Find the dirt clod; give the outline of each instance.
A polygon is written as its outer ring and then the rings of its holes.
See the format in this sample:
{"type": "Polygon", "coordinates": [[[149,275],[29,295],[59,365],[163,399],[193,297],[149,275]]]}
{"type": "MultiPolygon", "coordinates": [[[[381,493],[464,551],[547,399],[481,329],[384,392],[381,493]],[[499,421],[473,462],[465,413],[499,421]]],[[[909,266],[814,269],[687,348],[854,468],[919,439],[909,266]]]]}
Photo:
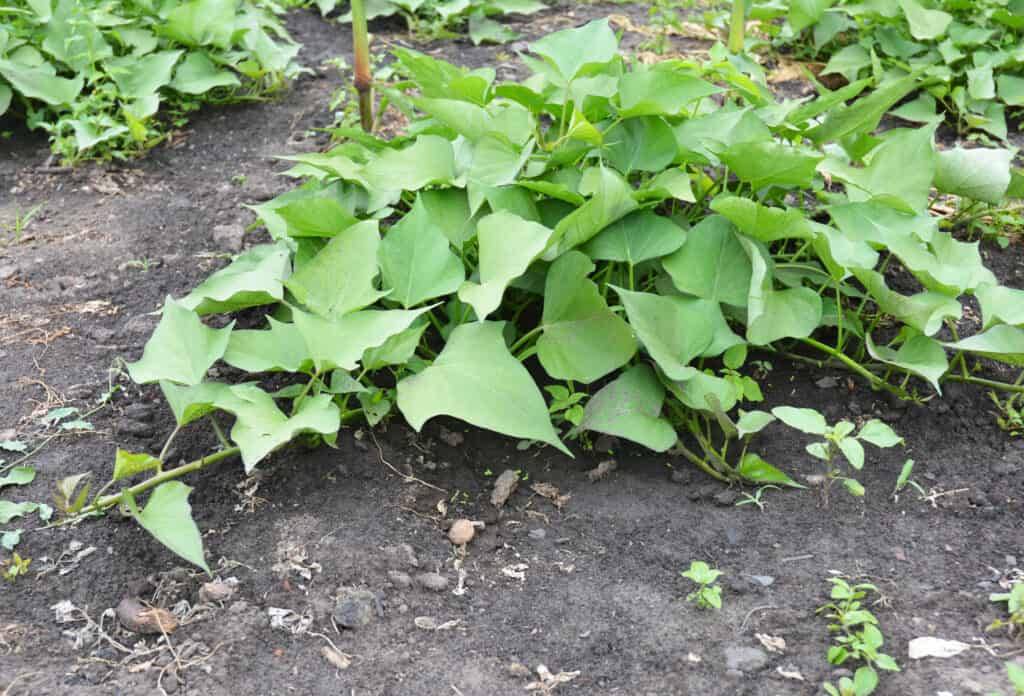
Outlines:
{"type": "Polygon", "coordinates": [[[464,518],[455,520],[448,532],[448,537],[452,544],[459,545],[468,544],[473,538],[475,534],[475,529],[473,523],[469,520],[464,518]]]}
{"type": "Polygon", "coordinates": [[[511,469],[507,469],[495,480],[491,497],[491,504],[498,508],[503,506],[518,486],[519,480],[519,473],[511,469]]]}
{"type": "Polygon", "coordinates": [[[225,582],[214,581],[205,583],[200,587],[199,594],[200,601],[207,602],[221,602],[226,601],[232,597],[236,588],[234,584],[225,582]]]}
{"type": "Polygon", "coordinates": [[[447,589],[449,582],[446,577],[437,573],[419,573],[415,579],[417,584],[426,589],[436,592],[441,592],[447,589]]]}

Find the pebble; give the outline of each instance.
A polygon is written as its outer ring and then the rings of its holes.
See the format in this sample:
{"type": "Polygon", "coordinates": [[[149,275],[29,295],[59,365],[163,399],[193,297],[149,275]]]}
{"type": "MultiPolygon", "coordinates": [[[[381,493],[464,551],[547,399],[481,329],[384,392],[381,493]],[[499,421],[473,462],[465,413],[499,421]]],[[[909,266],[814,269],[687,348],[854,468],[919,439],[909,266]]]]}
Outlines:
{"type": "Polygon", "coordinates": [[[154,433],[154,427],[150,424],[137,421],[130,419],[123,419],[118,423],[117,428],[119,434],[142,438],[151,437],[154,433]]]}
{"type": "Polygon", "coordinates": [[[205,602],[221,602],[226,601],[232,597],[236,589],[234,584],[223,582],[215,582],[206,582],[200,587],[199,594],[200,601],[205,602]]]}
{"type": "Polygon", "coordinates": [[[832,389],[838,386],[839,382],[835,377],[828,376],[818,379],[815,383],[816,386],[821,389],[832,389]]]}
{"type": "Polygon", "coordinates": [[[9,429],[0,430],[0,442],[5,441],[11,441],[17,439],[17,431],[12,428],[7,428],[9,429]]]}
{"type": "Polygon", "coordinates": [[[473,524],[470,520],[462,518],[454,521],[448,532],[448,537],[452,544],[457,545],[461,545],[468,544],[473,538],[475,534],[475,529],[473,524]]]}
{"type": "Polygon", "coordinates": [[[768,656],[766,652],[758,648],[743,646],[730,646],[724,649],[724,655],[727,669],[748,673],[762,669],[768,662],[768,656]]]}
{"type": "Polygon", "coordinates": [[[531,530],[528,534],[529,538],[535,540],[542,540],[546,538],[546,530],[542,528],[538,528],[531,530]]]}
{"type": "Polygon", "coordinates": [[[673,483],[682,484],[684,485],[690,483],[691,479],[690,472],[684,469],[673,469],[670,475],[670,479],[673,483]]]}
{"type": "Polygon", "coordinates": [[[992,504],[987,495],[983,491],[973,490],[969,493],[968,498],[970,503],[978,507],[990,507],[992,504]]]}
{"type": "Polygon", "coordinates": [[[125,417],[137,421],[147,423],[153,420],[154,410],[152,405],[139,402],[135,402],[125,406],[122,412],[125,417]]]}
{"type": "Polygon", "coordinates": [[[412,546],[406,543],[396,545],[388,546],[383,549],[384,553],[391,557],[393,560],[402,564],[418,568],[420,563],[412,546]]]}
{"type": "Polygon", "coordinates": [[[367,625],[372,621],[376,596],[368,590],[350,590],[340,597],[333,613],[333,618],[338,625],[344,628],[353,629],[367,625]]]}
{"type": "Polygon", "coordinates": [[[732,489],[724,489],[713,497],[714,503],[719,506],[726,507],[732,506],[739,500],[740,496],[738,492],[732,489]]]}
{"type": "Polygon", "coordinates": [[[235,224],[228,225],[218,225],[214,226],[212,235],[214,244],[219,248],[225,249],[230,251],[237,252],[242,249],[243,239],[245,235],[245,229],[241,225],[235,224]]]}
{"type": "Polygon", "coordinates": [[[455,431],[451,431],[446,428],[441,427],[439,435],[439,438],[449,446],[455,448],[459,447],[463,444],[465,439],[463,434],[455,431]]]}
{"type": "Polygon", "coordinates": [[[420,573],[415,578],[416,582],[424,588],[436,592],[441,592],[447,589],[449,582],[447,578],[437,573],[420,573]]]}
{"type": "Polygon", "coordinates": [[[389,571],[387,575],[390,582],[396,587],[404,589],[409,588],[412,584],[412,578],[406,573],[398,571],[389,571]]]}
{"type": "Polygon", "coordinates": [[[761,575],[749,575],[747,576],[753,584],[762,587],[769,587],[775,582],[775,578],[773,576],[761,575]]]}
{"type": "Polygon", "coordinates": [[[0,267],[0,279],[4,279],[16,275],[20,270],[19,266],[13,265],[4,265],[0,267]]]}

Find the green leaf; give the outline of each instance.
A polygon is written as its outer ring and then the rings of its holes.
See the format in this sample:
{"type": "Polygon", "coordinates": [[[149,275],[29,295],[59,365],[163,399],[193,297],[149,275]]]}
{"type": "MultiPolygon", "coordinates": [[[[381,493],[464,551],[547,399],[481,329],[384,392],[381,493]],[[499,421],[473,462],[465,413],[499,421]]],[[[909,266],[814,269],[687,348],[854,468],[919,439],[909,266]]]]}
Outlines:
{"type": "Polygon", "coordinates": [[[330,394],[308,396],[302,400],[294,414],[290,417],[281,412],[270,395],[253,385],[236,385],[230,389],[231,395],[218,402],[218,406],[236,416],[236,421],[231,431],[231,439],[239,446],[246,474],[251,472],[255,465],[274,450],[290,441],[298,434],[308,432],[330,435],[336,433],[340,426],[340,413],[330,394]]]}
{"type": "Polygon", "coordinates": [[[4,115],[8,109],[13,97],[13,91],[7,84],[0,84],[0,116],[4,115]]]}
{"type": "Polygon", "coordinates": [[[617,55],[618,41],[606,18],[588,23],[581,27],[564,30],[549,34],[530,45],[530,50],[544,58],[561,76],[564,85],[573,80],[580,72],[584,66],[595,63],[603,64],[609,62],[617,55]]]}
{"type": "MultiPolygon", "coordinates": [[[[216,403],[224,397],[229,388],[227,384],[215,382],[203,382],[199,384],[190,386],[180,386],[168,381],[161,381],[160,386],[178,425],[183,426],[195,421],[216,409],[216,403]]],[[[232,336],[238,335],[235,331],[232,336]]],[[[231,349],[229,344],[228,353],[231,349]]]]}
{"type": "Polygon", "coordinates": [[[14,452],[26,452],[28,447],[26,443],[20,440],[0,440],[0,450],[14,452]]]}
{"type": "Polygon", "coordinates": [[[733,382],[706,372],[699,372],[682,382],[666,380],[665,385],[676,398],[689,408],[705,412],[715,413],[719,411],[728,412],[735,406],[742,394],[742,388],[733,382]]]}
{"type": "Polygon", "coordinates": [[[833,169],[833,176],[848,183],[846,189],[849,200],[855,202],[876,198],[908,213],[914,213],[927,208],[928,198],[936,171],[936,155],[934,150],[933,139],[936,125],[911,129],[894,129],[888,132],[883,143],[870,152],[867,166],[862,169],[839,167],[833,169]],[[916,165],[908,170],[906,165],[912,161],[916,165]]]}
{"type": "Polygon", "coordinates": [[[479,267],[480,283],[467,281],[458,290],[458,298],[473,307],[478,318],[482,320],[499,307],[505,290],[512,281],[525,273],[530,264],[540,255],[548,244],[553,232],[539,223],[527,221],[505,210],[483,217],[478,224],[478,232],[480,263],[479,267]]]}
{"type": "Polygon", "coordinates": [[[863,497],[865,494],[865,490],[862,484],[857,480],[850,478],[843,479],[844,486],[850,494],[856,497],[863,497]]]}
{"type": "Polygon", "coordinates": [[[585,171],[580,183],[580,193],[591,197],[584,204],[564,217],[556,226],[543,258],[548,261],[552,261],[562,253],[585,243],[594,237],[603,229],[636,209],[638,205],[633,197],[633,188],[618,173],[611,169],[603,167],[594,167],[585,171]]]}
{"type": "Polygon", "coordinates": [[[838,441],[838,447],[853,468],[859,470],[863,469],[864,460],[865,456],[863,448],[859,441],[853,438],[844,437],[838,441]]]}
{"type": "Polygon", "coordinates": [[[314,237],[333,238],[360,222],[334,198],[322,197],[311,197],[287,203],[274,211],[286,222],[288,236],[295,238],[314,237]]]}
{"type": "Polygon", "coordinates": [[[927,336],[920,335],[914,336],[902,344],[897,350],[884,346],[875,345],[870,335],[865,335],[865,341],[870,355],[881,362],[899,368],[927,380],[941,395],[941,388],[938,381],[947,371],[949,366],[944,349],[939,342],[927,336]]]}
{"type": "Polygon", "coordinates": [[[123,95],[132,98],[139,98],[154,94],[162,87],[170,83],[173,69],[184,51],[180,50],[168,50],[152,53],[143,57],[127,56],[107,60],[103,66],[114,81],[123,95]]]}
{"type": "Polygon", "coordinates": [[[673,253],[682,246],[686,239],[686,232],[678,225],[667,218],[656,214],[647,208],[630,214],[607,227],[581,248],[591,259],[624,262],[634,266],[644,261],[658,258],[673,253]]]}
{"type": "Polygon", "coordinates": [[[660,417],[665,391],[649,366],[640,364],[632,367],[592,396],[585,406],[581,428],[589,431],[603,433],[630,440],[657,452],[664,452],[671,448],[678,439],[674,428],[666,419],[660,417]]]}
{"type": "Polygon", "coordinates": [[[235,28],[235,0],[192,0],[178,5],[168,13],[163,23],[158,26],[158,31],[187,46],[198,46],[211,45],[223,49],[229,49],[235,28]]]}
{"type": "Polygon", "coordinates": [[[642,184],[640,188],[635,191],[634,198],[639,201],[660,201],[671,199],[693,203],[696,199],[693,193],[690,178],[686,171],[680,168],[669,168],[660,172],[650,179],[642,184]]]}
{"type": "Polygon", "coordinates": [[[52,106],[59,106],[73,103],[81,91],[84,83],[82,75],[69,80],[56,76],[54,68],[47,63],[32,67],[6,60],[0,60],[0,75],[10,83],[13,88],[26,97],[42,101],[52,106]]]}
{"type": "Polygon", "coordinates": [[[509,352],[503,337],[504,322],[476,322],[455,327],[439,357],[425,370],[398,383],[397,405],[411,426],[418,432],[427,420],[438,415],[448,415],[477,426],[517,438],[536,440],[547,443],[569,455],[551,424],[543,397],[528,372],[509,352]]]}
{"type": "Polygon", "coordinates": [[[9,486],[20,486],[29,484],[35,479],[36,471],[33,467],[27,466],[19,466],[13,468],[0,478],[0,489],[9,486]]]}
{"type": "Polygon", "coordinates": [[[52,514],[52,509],[45,505],[32,502],[15,503],[7,500],[0,500],[0,524],[7,524],[12,520],[38,511],[41,518],[46,519],[52,514]]]}
{"type": "Polygon", "coordinates": [[[196,95],[203,94],[219,87],[237,87],[241,86],[239,79],[231,72],[221,68],[212,61],[205,52],[191,51],[178,66],[170,85],[174,90],[182,93],[196,95]]]}
{"type": "MultiPolygon", "coordinates": [[[[1006,74],[1001,74],[996,79],[999,98],[1009,106],[1020,107],[1024,106],[1024,77],[1006,74]]],[[[0,109],[0,114],[2,114],[2,109],[0,109]]]]}
{"type": "Polygon", "coordinates": [[[978,334],[952,343],[943,344],[948,348],[967,351],[1001,362],[1018,366],[1024,366],[1024,329],[1003,324],[998,324],[978,334]]]}
{"type": "Polygon", "coordinates": [[[855,671],[853,682],[855,696],[869,696],[878,685],[878,678],[874,669],[869,666],[862,666],[855,671]]]}
{"type": "Polygon", "coordinates": [[[303,336],[295,324],[282,322],[268,316],[269,330],[237,330],[232,332],[223,358],[227,364],[247,372],[285,371],[290,372],[304,371],[311,362],[311,358],[303,336]]]}
{"type": "Polygon", "coordinates": [[[819,22],[828,8],[833,4],[833,0],[790,0],[787,20],[794,32],[799,32],[819,22]]]}
{"type": "Polygon", "coordinates": [[[115,457],[113,476],[112,480],[117,481],[125,479],[142,472],[159,468],[162,461],[146,453],[131,453],[118,448],[115,457]]]}
{"type": "Polygon", "coordinates": [[[781,406],[772,409],[772,414],[788,426],[809,434],[824,436],[828,431],[828,426],[824,416],[814,409],[781,406]]]}
{"type": "Polygon", "coordinates": [[[765,206],[751,199],[725,193],[713,199],[710,205],[711,209],[729,219],[739,230],[742,234],[767,244],[774,241],[791,238],[811,240],[815,237],[814,231],[801,211],[794,208],[777,208],[765,206]]]}
{"type": "Polygon", "coordinates": [[[781,338],[801,338],[809,336],[821,323],[823,312],[821,296],[811,288],[799,287],[783,290],[774,290],[772,277],[764,251],[754,242],[742,237],[738,241],[746,249],[752,268],[747,306],[747,340],[754,345],[767,345],[781,338]]]}
{"type": "Polygon", "coordinates": [[[353,370],[368,349],[380,347],[390,338],[408,329],[419,316],[429,311],[433,307],[425,307],[415,310],[365,310],[348,314],[338,319],[330,320],[293,309],[293,320],[306,345],[307,353],[318,371],[340,368],[348,371],[353,370]]]}
{"type": "Polygon", "coordinates": [[[418,194],[418,201],[426,208],[430,218],[445,234],[453,246],[458,249],[462,249],[466,242],[476,234],[474,222],[470,213],[467,196],[464,190],[451,188],[447,188],[422,190],[418,194]]]}
{"type": "Polygon", "coordinates": [[[230,312],[249,307],[264,305],[280,301],[283,297],[283,281],[291,270],[288,249],[280,244],[268,244],[257,246],[236,257],[230,265],[212,274],[179,302],[182,306],[200,315],[230,312]]]}
{"type": "Polygon", "coordinates": [[[362,174],[369,188],[387,191],[416,191],[432,184],[450,184],[455,177],[454,152],[450,141],[437,135],[420,135],[413,145],[400,150],[388,149],[364,167],[362,174]]]}
{"type": "Polygon", "coordinates": [[[844,47],[833,54],[822,71],[821,75],[841,74],[848,82],[854,82],[863,69],[871,66],[871,57],[867,50],[859,44],[854,44],[844,47]]]}
{"type": "Polygon", "coordinates": [[[150,495],[143,510],[139,511],[133,500],[129,498],[128,503],[134,517],[139,524],[155,538],[178,556],[210,573],[204,554],[201,534],[192,517],[188,498],[192,489],[179,481],[168,481],[157,486],[150,495]]]}
{"type": "MultiPolygon", "coordinates": [[[[361,361],[364,369],[372,371],[390,365],[405,365],[412,358],[424,332],[429,325],[429,322],[423,322],[418,326],[414,326],[391,336],[382,344],[365,350],[361,361]]],[[[334,375],[343,374],[339,371],[335,371],[334,375]]]]}
{"type": "Polygon", "coordinates": [[[927,9],[915,0],[899,0],[899,5],[903,10],[909,24],[911,35],[917,40],[933,40],[944,34],[953,19],[952,15],[943,11],[927,9]]]}
{"type": "Polygon", "coordinates": [[[678,70],[653,68],[645,69],[638,66],[634,70],[624,73],[618,80],[619,117],[624,118],[639,116],[661,116],[674,117],[679,115],[690,105],[714,94],[721,92],[722,88],[704,80],[686,74],[678,70]]]}
{"type": "Polygon", "coordinates": [[[588,385],[627,363],[636,352],[637,346],[631,326],[609,309],[597,286],[588,276],[596,267],[582,252],[570,251],[556,260],[549,269],[544,294],[544,306],[541,324],[543,332],[536,343],[538,358],[549,375],[557,379],[578,381],[588,385]]]}
{"type": "Polygon", "coordinates": [[[880,310],[895,317],[926,335],[933,335],[941,329],[946,318],[957,320],[962,316],[963,310],[959,300],[944,294],[928,291],[922,292],[908,297],[890,290],[887,286],[882,275],[873,271],[856,269],[852,272],[864,286],[871,297],[878,305],[880,310]]]}
{"type": "Polygon", "coordinates": [[[928,289],[956,296],[984,284],[995,284],[997,280],[992,272],[985,266],[980,254],[980,242],[959,242],[948,232],[940,232],[933,237],[929,249],[914,240],[897,240],[890,245],[890,249],[910,272],[928,289]]]}
{"type": "Polygon", "coordinates": [[[697,297],[741,307],[746,306],[749,292],[752,268],[750,260],[737,238],[729,221],[723,217],[715,215],[707,217],[687,233],[686,240],[682,247],[671,255],[663,259],[662,264],[679,290],[697,297]]]}
{"type": "Polygon", "coordinates": [[[783,485],[795,488],[806,488],[796,482],[783,472],[767,462],[755,453],[747,452],[743,456],[737,468],[737,472],[744,480],[757,484],[774,484],[783,485]]]}
{"type": "Polygon", "coordinates": [[[939,191],[953,194],[997,205],[1003,202],[1011,181],[1010,166],[1014,155],[1012,151],[1003,149],[981,148],[966,149],[957,147],[950,150],[942,151],[937,154],[937,167],[934,184],[939,191]]]}
{"type": "Polygon", "coordinates": [[[979,302],[984,322],[982,328],[986,329],[998,323],[1024,326],[1024,290],[1014,289],[998,285],[982,284],[976,290],[975,294],[979,302]]]}
{"type": "Polygon", "coordinates": [[[442,229],[433,221],[426,206],[418,198],[413,207],[402,219],[387,231],[378,251],[378,258],[384,285],[391,288],[389,298],[408,308],[432,298],[456,292],[465,279],[465,272],[461,260],[450,251],[448,239],[442,229]]]}
{"type": "Polygon", "coordinates": [[[821,153],[804,147],[790,146],[774,142],[754,142],[734,144],[719,155],[722,162],[727,165],[739,179],[750,184],[756,190],[768,185],[791,186],[806,188],[810,187],[817,165],[825,157],[821,153]]]}
{"type": "Polygon", "coordinates": [[[21,539],[22,530],[16,529],[17,530],[4,531],[0,537],[0,547],[12,552],[16,546],[20,543],[21,539]]]}
{"type": "Polygon", "coordinates": [[[212,329],[204,325],[197,314],[168,296],[165,301],[160,322],[144,348],[142,358],[138,361],[127,365],[130,376],[137,383],[142,384],[164,380],[189,385],[199,384],[203,380],[209,368],[224,355],[234,323],[222,329],[212,329]]]}
{"type": "Polygon", "coordinates": [[[968,93],[971,99],[982,101],[995,99],[996,93],[996,88],[991,65],[982,65],[982,66],[966,70],[968,90],[968,93]]]}
{"type": "Polygon", "coordinates": [[[763,411],[755,410],[756,411],[745,412],[741,411],[740,417],[735,424],[740,438],[760,432],[768,425],[776,420],[775,416],[769,413],[763,411]]]}
{"type": "Polygon", "coordinates": [[[623,302],[632,328],[648,353],[669,378],[676,381],[686,380],[694,376],[698,370],[688,364],[709,346],[713,337],[713,326],[706,313],[706,306],[690,298],[662,296],[650,293],[632,292],[612,286],[623,302]]]}
{"type": "Polygon", "coordinates": [[[298,267],[293,275],[284,284],[306,308],[325,318],[334,318],[370,305],[387,294],[376,289],[374,280],[378,274],[377,256],[380,238],[376,221],[366,220],[349,227],[330,240],[312,260],[298,267]]]}
{"type": "Polygon", "coordinates": [[[900,437],[894,432],[890,426],[877,419],[872,419],[863,425],[857,435],[857,438],[881,448],[888,448],[904,442],[904,439],[900,437]]]}
{"type": "Polygon", "coordinates": [[[626,119],[604,132],[604,153],[608,162],[622,173],[627,174],[636,171],[657,172],[669,165],[675,157],[677,144],[672,130],[662,118],[657,116],[644,116],[626,119]]]}
{"type": "Polygon", "coordinates": [[[839,140],[851,134],[872,132],[877,126],[883,115],[898,102],[918,86],[918,78],[915,73],[885,83],[865,97],[858,100],[851,105],[830,111],[823,122],[807,131],[806,135],[817,144],[839,140]]]}

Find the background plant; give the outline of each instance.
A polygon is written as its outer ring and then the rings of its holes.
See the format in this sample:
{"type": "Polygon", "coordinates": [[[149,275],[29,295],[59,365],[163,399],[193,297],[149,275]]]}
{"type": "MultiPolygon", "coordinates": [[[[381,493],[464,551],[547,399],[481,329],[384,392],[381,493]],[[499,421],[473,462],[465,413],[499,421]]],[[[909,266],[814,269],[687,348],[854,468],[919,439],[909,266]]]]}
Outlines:
{"type": "Polygon", "coordinates": [[[1008,151],[992,148],[936,152],[932,129],[873,131],[890,104],[915,88],[911,77],[852,102],[866,82],[804,102],[776,102],[756,65],[716,45],[707,60],[670,60],[651,67],[624,62],[607,20],[539,39],[524,60],[534,74],[524,82],[496,83],[493,69],[466,70],[406,49],[394,50],[396,82],[376,85],[381,96],[410,119],[407,133],[388,142],[350,127],[333,130],[342,142],[327,152],[291,157],[297,189],[253,207],[273,241],[254,246],[181,299],[167,298],[160,324],[130,372],[136,382],[159,384],[179,425],[169,438],[201,419],[214,427],[222,447],[208,456],[169,470],[161,454],[119,453],[112,481],[86,505],[64,513],[92,514],[152,492],[136,519],[189,561],[204,564],[181,476],[239,454],[247,471],[298,435],[333,446],[343,423],[401,415],[416,430],[438,414],[568,453],[563,438],[606,433],[659,452],[675,452],[720,481],[795,486],[795,481],[751,450],[752,438],[774,420],[772,414],[740,409],[762,398],[747,361],[750,349],[846,368],[876,389],[917,400],[953,379],[1013,393],[1024,389],[978,375],[966,358],[1024,363],[1023,291],[1002,287],[982,262],[977,242],[960,241],[927,211],[933,190],[1002,202],[1011,186],[1008,151]],[[963,312],[959,296],[973,293],[979,300],[984,329],[962,340],[950,331],[963,312]],[[210,328],[203,317],[262,307],[266,324],[210,328]],[[219,360],[247,374],[241,385],[211,381],[206,372],[219,360]],[[910,296],[890,289],[885,271],[898,263],[905,280],[922,288],[910,296]],[[220,432],[221,415],[235,419],[229,433],[220,432]]]}
{"type": "Polygon", "coordinates": [[[25,118],[28,126],[48,132],[54,153],[69,163],[88,157],[121,158],[146,150],[165,139],[171,128],[182,125],[186,114],[204,103],[221,103],[263,97],[281,87],[300,70],[294,59],[299,49],[273,14],[281,9],[269,0],[173,0],[163,3],[84,0],[13,0],[0,10],[0,117],[9,110],[25,118]]]}
{"type": "MultiPolygon", "coordinates": [[[[381,17],[400,17],[404,19],[410,32],[424,38],[437,38],[458,36],[458,32],[465,31],[474,44],[489,43],[504,43],[519,38],[519,34],[508,26],[496,21],[494,17],[507,14],[532,14],[546,8],[541,0],[360,0],[359,4],[365,4],[366,18],[370,20],[381,17]]],[[[340,4],[337,0],[314,0],[323,15],[327,15],[340,4]]],[[[350,11],[341,17],[341,22],[352,22],[356,15],[354,11],[350,11]]],[[[352,2],[353,10],[357,4],[352,2]]]]}

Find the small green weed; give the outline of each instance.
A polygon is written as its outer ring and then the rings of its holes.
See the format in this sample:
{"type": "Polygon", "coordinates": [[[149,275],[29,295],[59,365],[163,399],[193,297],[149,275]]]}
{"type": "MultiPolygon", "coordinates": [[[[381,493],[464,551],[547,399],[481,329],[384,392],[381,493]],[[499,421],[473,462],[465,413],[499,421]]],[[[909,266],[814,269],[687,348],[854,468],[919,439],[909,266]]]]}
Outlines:
{"type": "Polygon", "coordinates": [[[16,551],[12,553],[11,558],[4,562],[0,567],[0,575],[6,580],[10,582],[15,582],[18,578],[27,574],[31,563],[32,558],[22,558],[16,551]]]}
{"type": "Polygon", "coordinates": [[[832,584],[831,601],[817,609],[816,613],[823,613],[831,622],[828,628],[833,634],[834,645],[828,650],[828,661],[834,665],[841,665],[849,661],[866,663],[857,669],[852,680],[845,677],[839,680],[837,685],[825,684],[824,689],[831,696],[869,696],[877,686],[878,680],[876,668],[891,671],[900,671],[899,666],[892,657],[879,651],[884,642],[884,637],[877,625],[877,618],[864,606],[863,601],[869,592],[877,592],[877,587],[869,582],[851,585],[842,578],[828,578],[832,584]]]}
{"type": "Polygon", "coordinates": [[[765,503],[763,497],[766,491],[772,489],[781,490],[779,486],[771,485],[759,486],[753,494],[742,492],[743,499],[735,503],[735,507],[739,507],[749,505],[755,505],[762,513],[765,509],[765,503]]]}
{"type": "Polygon", "coordinates": [[[989,598],[993,602],[1006,603],[1008,617],[997,619],[988,626],[987,630],[992,631],[1005,628],[1012,637],[1019,634],[1024,626],[1024,581],[1017,581],[1012,584],[1009,592],[991,594],[989,598]]]}
{"type": "Polygon", "coordinates": [[[40,203],[23,214],[20,208],[15,209],[14,219],[10,222],[0,224],[3,228],[11,237],[14,243],[20,243],[26,228],[30,222],[37,213],[43,207],[44,203],[40,203]]]}
{"type": "Polygon", "coordinates": [[[721,594],[721,587],[715,583],[723,573],[719,570],[713,569],[706,563],[702,561],[692,561],[689,570],[681,571],[680,574],[697,584],[698,588],[687,596],[686,601],[695,603],[700,609],[720,609],[722,605],[721,594]]]}

